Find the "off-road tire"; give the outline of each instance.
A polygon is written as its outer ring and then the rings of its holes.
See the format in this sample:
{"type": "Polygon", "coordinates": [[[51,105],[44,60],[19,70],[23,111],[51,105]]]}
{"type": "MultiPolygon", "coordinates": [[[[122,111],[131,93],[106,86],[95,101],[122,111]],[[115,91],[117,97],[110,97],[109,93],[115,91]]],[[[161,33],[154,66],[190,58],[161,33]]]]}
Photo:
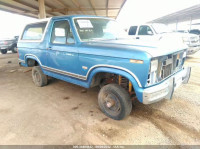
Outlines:
{"type": "Polygon", "coordinates": [[[4,54],[8,53],[7,52],[7,49],[1,49],[1,53],[4,54]]]}
{"type": "Polygon", "coordinates": [[[123,88],[120,85],[116,84],[108,84],[101,88],[101,89],[98,96],[98,103],[100,107],[100,108],[105,115],[113,119],[117,120],[121,120],[125,118],[125,117],[129,115],[132,109],[132,101],[131,101],[129,93],[123,88]],[[114,101],[118,101],[110,108],[114,108],[112,109],[111,109],[105,105],[107,105],[107,98],[112,99],[108,97],[113,97],[114,101]],[[117,109],[119,105],[120,106],[119,109],[113,111],[116,105],[117,109]]]}
{"type": "Polygon", "coordinates": [[[33,82],[34,82],[36,86],[41,87],[47,85],[47,81],[48,83],[47,78],[47,77],[42,71],[40,67],[41,66],[34,66],[32,70],[32,76],[33,82]]]}

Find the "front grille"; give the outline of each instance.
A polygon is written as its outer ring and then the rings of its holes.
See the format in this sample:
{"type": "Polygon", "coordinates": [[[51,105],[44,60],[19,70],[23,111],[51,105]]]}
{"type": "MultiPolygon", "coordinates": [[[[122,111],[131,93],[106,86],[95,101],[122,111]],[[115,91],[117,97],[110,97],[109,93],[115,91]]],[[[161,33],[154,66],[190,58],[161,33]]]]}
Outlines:
{"type": "Polygon", "coordinates": [[[157,58],[158,60],[158,66],[157,71],[149,72],[149,74],[147,80],[147,84],[148,86],[161,81],[173,74],[182,69],[184,62],[186,58],[186,55],[184,55],[185,51],[181,51],[173,54],[165,55],[167,56],[162,56],[157,58]]]}
{"type": "Polygon", "coordinates": [[[167,56],[160,59],[160,68],[158,72],[158,81],[160,81],[166,78],[172,74],[180,70],[182,67],[185,60],[185,57],[183,57],[184,52],[181,52],[173,54],[167,56]]]}
{"type": "Polygon", "coordinates": [[[171,63],[170,65],[164,66],[163,66],[161,74],[161,78],[165,78],[172,74],[172,69],[171,71],[172,66],[171,63]]]}
{"type": "Polygon", "coordinates": [[[190,37],[190,42],[193,43],[198,43],[199,41],[199,37],[190,37]]]}
{"type": "Polygon", "coordinates": [[[191,43],[198,43],[198,41],[191,41],[191,43]]]}
{"type": "Polygon", "coordinates": [[[199,43],[199,40],[192,40],[191,43],[199,43]]]}

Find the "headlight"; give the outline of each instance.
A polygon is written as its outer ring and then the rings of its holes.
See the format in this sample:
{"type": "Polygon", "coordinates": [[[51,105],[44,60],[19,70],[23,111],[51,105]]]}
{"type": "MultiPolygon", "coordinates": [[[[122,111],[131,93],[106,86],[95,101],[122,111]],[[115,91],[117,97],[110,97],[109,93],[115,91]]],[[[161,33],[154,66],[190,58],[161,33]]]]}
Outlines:
{"type": "Polygon", "coordinates": [[[151,64],[150,68],[151,66],[150,72],[153,72],[157,70],[158,66],[158,60],[153,60],[152,59],[151,64]]]}
{"type": "Polygon", "coordinates": [[[158,64],[158,60],[156,59],[157,60],[152,60],[151,62],[149,76],[148,74],[147,86],[151,85],[157,82],[157,76],[158,64]]]}

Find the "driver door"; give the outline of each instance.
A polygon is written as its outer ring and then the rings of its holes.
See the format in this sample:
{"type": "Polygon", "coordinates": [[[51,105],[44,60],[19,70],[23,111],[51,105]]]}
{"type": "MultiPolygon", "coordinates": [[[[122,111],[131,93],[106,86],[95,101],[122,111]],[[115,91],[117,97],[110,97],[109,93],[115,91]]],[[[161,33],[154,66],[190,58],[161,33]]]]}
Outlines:
{"type": "Polygon", "coordinates": [[[153,34],[154,36],[153,30],[149,27],[151,26],[145,25],[143,25],[139,27],[138,32],[138,36],[137,34],[136,39],[147,40],[152,40],[153,38],[153,34]]]}
{"type": "Polygon", "coordinates": [[[57,21],[54,21],[53,24],[51,31],[51,35],[48,49],[47,54],[47,66],[50,72],[51,71],[52,71],[56,73],[68,76],[76,77],[76,75],[78,72],[78,51],[75,42],[73,34],[71,29],[70,24],[68,20],[61,20],[57,21]]]}

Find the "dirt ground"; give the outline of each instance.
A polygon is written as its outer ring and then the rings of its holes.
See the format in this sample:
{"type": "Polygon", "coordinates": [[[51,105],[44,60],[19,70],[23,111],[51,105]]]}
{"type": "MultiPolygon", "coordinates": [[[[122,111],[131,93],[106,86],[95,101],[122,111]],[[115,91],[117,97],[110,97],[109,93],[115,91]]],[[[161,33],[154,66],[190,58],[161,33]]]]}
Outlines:
{"type": "Polygon", "coordinates": [[[55,145],[59,144],[68,145],[113,145],[152,144],[196,144],[200,145],[200,61],[200,51],[187,59],[186,65],[192,66],[192,73],[189,84],[180,87],[174,94],[172,101],[166,100],[150,105],[144,105],[138,102],[134,103],[132,114],[122,121],[117,121],[107,118],[99,109],[97,101],[98,88],[89,89],[85,93],[84,88],[59,80],[51,80],[47,86],[41,88],[33,85],[30,68],[24,68],[18,66],[17,54],[13,54],[9,53],[5,55],[0,55],[0,144],[44,144],[55,145]]]}

